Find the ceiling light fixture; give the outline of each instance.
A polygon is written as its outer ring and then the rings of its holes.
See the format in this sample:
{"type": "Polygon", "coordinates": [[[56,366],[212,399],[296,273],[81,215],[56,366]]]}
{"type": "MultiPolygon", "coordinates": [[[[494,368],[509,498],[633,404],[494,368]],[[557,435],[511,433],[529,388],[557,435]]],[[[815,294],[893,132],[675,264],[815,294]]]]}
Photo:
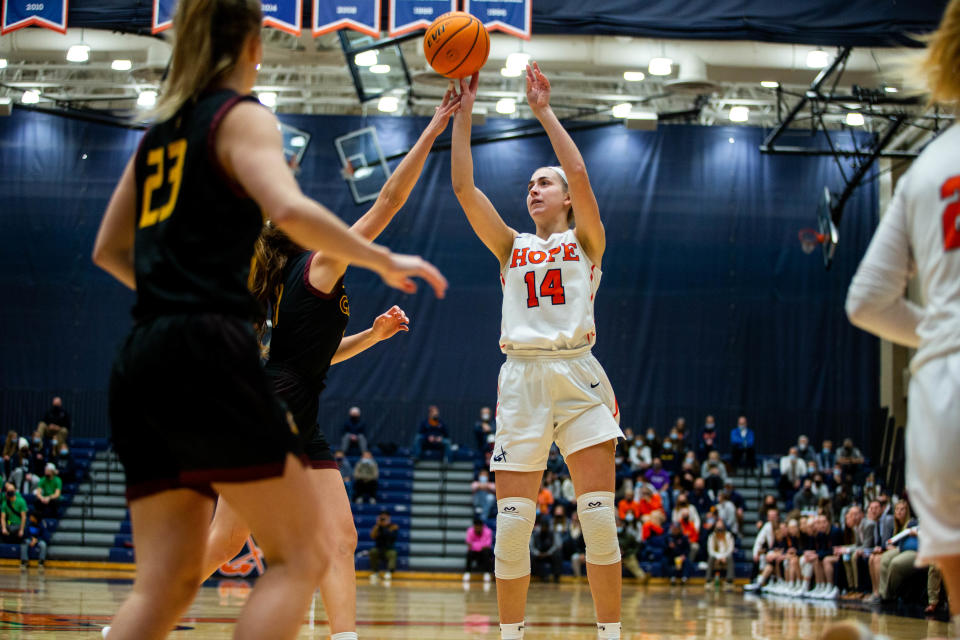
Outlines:
{"type": "Polygon", "coordinates": [[[518,77],[524,73],[524,69],[520,68],[513,68],[505,67],[500,70],[500,74],[505,77],[511,78],[518,77]]]}
{"type": "Polygon", "coordinates": [[[7,67],[8,63],[7,59],[3,58],[0,58],[0,69],[4,69],[7,67]]]}
{"type": "Polygon", "coordinates": [[[761,81],[760,83],[761,87],[773,89],[780,87],[780,83],[776,81],[761,81]]]}
{"type": "Polygon", "coordinates": [[[529,62],[531,55],[521,52],[515,52],[508,55],[505,62],[505,68],[513,70],[517,70],[524,71],[529,62]]]}
{"type": "Polygon", "coordinates": [[[884,91],[887,93],[898,93],[898,88],[893,86],[884,86],[884,91]]]}
{"type": "Polygon", "coordinates": [[[35,104],[39,102],[40,95],[38,91],[28,90],[23,93],[21,100],[22,104],[35,104]]]}
{"type": "Polygon", "coordinates": [[[729,120],[733,122],[747,122],[749,119],[749,108],[746,106],[738,105],[730,108],[729,115],[729,120]]]}
{"type": "Polygon", "coordinates": [[[504,114],[513,114],[516,110],[516,100],[509,98],[504,98],[497,101],[496,105],[496,109],[497,113],[504,114]]]}
{"type": "Polygon", "coordinates": [[[673,63],[672,59],[665,57],[657,57],[650,60],[648,66],[648,71],[651,75],[658,76],[669,76],[672,72],[672,67],[673,63]]]}
{"type": "Polygon", "coordinates": [[[369,51],[364,51],[355,55],[354,62],[357,66],[364,67],[369,67],[377,64],[378,58],[378,50],[367,50],[369,51]]]}
{"type": "Polygon", "coordinates": [[[128,59],[116,59],[112,61],[111,68],[116,71],[129,71],[132,67],[132,61],[128,59]]]}
{"type": "Polygon", "coordinates": [[[87,62],[89,58],[90,46],[82,43],[71,45],[68,49],[66,55],[66,61],[77,63],[87,62]]]}
{"type": "Polygon", "coordinates": [[[157,91],[149,89],[139,93],[137,100],[137,105],[142,108],[151,108],[155,106],[157,98],[157,91]]]}
{"type": "Polygon", "coordinates": [[[259,101],[265,106],[272,109],[276,107],[277,103],[277,93],[270,91],[264,91],[257,94],[259,101]]]}
{"type": "Polygon", "coordinates": [[[632,103],[620,103],[612,107],[612,113],[613,117],[620,118],[627,118],[631,113],[632,107],[632,103]]]}
{"type": "Polygon", "coordinates": [[[370,72],[376,74],[385,74],[389,73],[391,69],[390,65],[386,64],[376,64],[369,67],[370,72]]]}
{"type": "Polygon", "coordinates": [[[623,74],[624,79],[629,82],[634,82],[643,81],[645,78],[645,74],[641,71],[625,71],[623,74]]]}
{"type": "Polygon", "coordinates": [[[846,115],[846,124],[850,126],[863,126],[865,122],[864,116],[860,113],[856,112],[851,112],[846,115]]]}
{"type": "Polygon", "coordinates": [[[827,66],[830,60],[829,54],[821,49],[817,49],[809,51],[806,57],[806,67],[813,69],[821,69],[827,66]]]}
{"type": "Polygon", "coordinates": [[[386,113],[391,113],[396,112],[399,108],[399,99],[395,96],[384,96],[379,99],[377,107],[379,111],[386,113]]]}

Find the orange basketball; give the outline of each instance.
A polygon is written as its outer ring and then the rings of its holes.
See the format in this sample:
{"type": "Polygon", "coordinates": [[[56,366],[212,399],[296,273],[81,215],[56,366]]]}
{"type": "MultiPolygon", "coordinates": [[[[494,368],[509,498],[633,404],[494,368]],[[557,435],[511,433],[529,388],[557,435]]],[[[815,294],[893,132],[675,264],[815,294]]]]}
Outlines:
{"type": "Polygon", "coordinates": [[[487,30],[479,20],[468,13],[456,11],[443,14],[436,18],[426,31],[423,42],[425,57],[433,69],[443,76],[450,78],[461,78],[469,76],[480,70],[488,58],[490,47],[490,39],[487,30]]]}

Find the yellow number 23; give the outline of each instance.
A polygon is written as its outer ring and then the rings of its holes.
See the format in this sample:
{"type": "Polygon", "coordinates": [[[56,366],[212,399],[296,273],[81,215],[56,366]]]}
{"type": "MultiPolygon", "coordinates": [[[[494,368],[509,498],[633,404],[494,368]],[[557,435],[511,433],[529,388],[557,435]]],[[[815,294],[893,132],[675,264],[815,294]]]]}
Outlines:
{"type": "Polygon", "coordinates": [[[183,167],[187,144],[184,138],[171,143],[165,147],[158,147],[150,150],[147,154],[146,164],[153,169],[144,182],[142,207],[139,228],[148,227],[166,219],[170,216],[176,204],[183,175],[183,167]],[[164,184],[164,171],[167,159],[174,162],[166,177],[170,190],[166,203],[155,208],[151,208],[154,192],[164,184]]]}

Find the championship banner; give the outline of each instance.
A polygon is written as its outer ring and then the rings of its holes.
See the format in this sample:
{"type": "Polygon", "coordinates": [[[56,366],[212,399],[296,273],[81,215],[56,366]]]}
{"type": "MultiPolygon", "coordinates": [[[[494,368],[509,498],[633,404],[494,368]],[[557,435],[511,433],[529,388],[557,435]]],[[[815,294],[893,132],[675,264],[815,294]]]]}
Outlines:
{"type": "Polygon", "coordinates": [[[152,34],[156,34],[172,27],[173,20],[176,4],[176,0],[153,0],[153,7],[152,34]]]}
{"type": "Polygon", "coordinates": [[[263,24],[291,34],[300,37],[302,30],[302,0],[262,0],[263,24]]]}
{"type": "Polygon", "coordinates": [[[532,27],[532,0],[464,0],[464,11],[477,17],[489,31],[501,31],[527,40],[531,39],[532,27]]]}
{"type": "Polygon", "coordinates": [[[457,0],[391,0],[389,8],[389,17],[388,34],[392,37],[427,28],[437,17],[445,13],[457,10],[457,0]]]}
{"type": "Polygon", "coordinates": [[[381,0],[313,0],[312,33],[314,37],[345,28],[360,32],[375,38],[379,38],[381,26],[381,0]]]}
{"type": "Polygon", "coordinates": [[[50,29],[65,35],[67,28],[67,10],[68,0],[2,0],[2,20],[0,20],[0,36],[28,26],[37,26],[50,29]]]}

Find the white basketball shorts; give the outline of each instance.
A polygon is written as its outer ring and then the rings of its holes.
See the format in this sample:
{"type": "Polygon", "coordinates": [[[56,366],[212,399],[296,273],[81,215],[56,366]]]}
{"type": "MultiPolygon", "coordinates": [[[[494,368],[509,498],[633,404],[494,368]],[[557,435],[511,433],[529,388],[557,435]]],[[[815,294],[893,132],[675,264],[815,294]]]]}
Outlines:
{"type": "Polygon", "coordinates": [[[909,382],[908,423],[906,434],[906,484],[910,500],[918,518],[919,540],[918,564],[927,564],[937,557],[960,554],[960,474],[956,463],[960,460],[960,351],[924,363],[909,382]]]}
{"type": "Polygon", "coordinates": [[[588,349],[574,354],[553,354],[530,356],[509,355],[499,373],[495,444],[490,466],[491,470],[540,471],[545,469],[551,443],[556,442],[563,456],[606,441],[624,437],[619,425],[619,409],[613,390],[601,365],[588,349]]]}

